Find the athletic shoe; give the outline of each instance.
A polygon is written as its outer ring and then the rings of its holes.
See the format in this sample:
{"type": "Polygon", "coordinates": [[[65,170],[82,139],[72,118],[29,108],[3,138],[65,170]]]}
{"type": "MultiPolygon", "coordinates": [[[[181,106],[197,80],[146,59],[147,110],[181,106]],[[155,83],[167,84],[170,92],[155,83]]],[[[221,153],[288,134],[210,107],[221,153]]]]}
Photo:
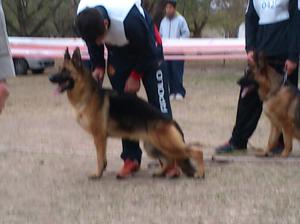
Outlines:
{"type": "Polygon", "coordinates": [[[117,175],[118,180],[119,179],[123,179],[131,176],[135,173],[140,169],[140,165],[136,160],[132,160],[128,159],[124,161],[124,164],[122,168],[117,175]]]}
{"type": "Polygon", "coordinates": [[[166,171],[165,175],[166,177],[171,179],[180,177],[181,173],[181,172],[178,166],[175,165],[171,167],[166,171]]]}
{"type": "Polygon", "coordinates": [[[182,101],[184,98],[182,94],[177,93],[175,97],[175,100],[180,101],[182,101]]]}
{"type": "Polygon", "coordinates": [[[175,98],[175,94],[170,94],[169,99],[170,97],[170,101],[173,101],[175,98]]]}
{"type": "Polygon", "coordinates": [[[238,152],[246,152],[247,149],[246,148],[242,149],[240,149],[229,143],[227,143],[223,145],[216,148],[215,151],[216,154],[228,154],[238,152]]]}

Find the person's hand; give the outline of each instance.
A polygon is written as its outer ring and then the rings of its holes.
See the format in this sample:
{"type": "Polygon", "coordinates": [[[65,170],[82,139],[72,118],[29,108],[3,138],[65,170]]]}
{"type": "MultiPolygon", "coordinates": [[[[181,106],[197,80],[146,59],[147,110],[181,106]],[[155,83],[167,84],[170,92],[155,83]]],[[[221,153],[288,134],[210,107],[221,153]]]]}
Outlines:
{"type": "Polygon", "coordinates": [[[104,68],[96,67],[98,68],[95,68],[92,74],[93,78],[97,81],[101,81],[102,82],[104,78],[105,71],[104,68]]]}
{"type": "Polygon", "coordinates": [[[291,75],[297,67],[297,63],[292,61],[288,59],[289,60],[286,60],[285,66],[285,70],[289,76],[290,75],[291,75]]]}
{"type": "Polygon", "coordinates": [[[140,89],[140,80],[132,75],[130,75],[126,82],[124,91],[128,93],[137,93],[140,89]]]}
{"type": "Polygon", "coordinates": [[[254,59],[254,51],[249,51],[247,54],[247,58],[248,64],[253,65],[255,64],[254,59]]]}
{"type": "Polygon", "coordinates": [[[6,99],[8,98],[9,94],[9,93],[6,83],[4,81],[0,81],[0,115],[1,113],[4,108],[6,99]]]}

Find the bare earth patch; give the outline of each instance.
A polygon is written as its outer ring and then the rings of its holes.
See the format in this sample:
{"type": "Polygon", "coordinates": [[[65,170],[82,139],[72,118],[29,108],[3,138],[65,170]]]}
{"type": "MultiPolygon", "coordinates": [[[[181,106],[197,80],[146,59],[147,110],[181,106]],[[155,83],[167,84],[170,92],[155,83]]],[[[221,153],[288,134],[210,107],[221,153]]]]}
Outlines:
{"type": "MultiPolygon", "coordinates": [[[[94,147],[90,138],[74,121],[71,108],[64,96],[54,97],[53,88],[45,76],[27,76],[10,80],[11,95],[4,113],[0,117],[0,223],[89,223],[179,223],[215,224],[222,223],[230,224],[253,223],[274,223],[283,224],[300,223],[300,164],[296,162],[277,161],[271,162],[241,162],[222,164],[207,162],[207,172],[205,181],[185,178],[174,180],[152,179],[147,166],[150,160],[144,155],[142,171],[129,180],[119,181],[115,179],[115,174],[122,164],[120,159],[121,145],[119,140],[110,140],[108,147],[109,166],[102,180],[94,182],[88,180],[86,176],[96,169],[94,147]]],[[[210,158],[214,147],[224,142],[229,138],[234,120],[239,89],[235,82],[242,74],[241,69],[228,68],[218,68],[210,69],[206,66],[197,68],[191,67],[187,69],[185,79],[188,95],[184,102],[173,102],[174,116],[184,130],[187,142],[200,142],[207,146],[204,150],[206,158],[210,158]]],[[[268,122],[263,116],[251,142],[255,146],[262,147],[266,144],[268,132],[268,122]]],[[[295,144],[293,156],[300,156],[299,144],[295,144]]]]}

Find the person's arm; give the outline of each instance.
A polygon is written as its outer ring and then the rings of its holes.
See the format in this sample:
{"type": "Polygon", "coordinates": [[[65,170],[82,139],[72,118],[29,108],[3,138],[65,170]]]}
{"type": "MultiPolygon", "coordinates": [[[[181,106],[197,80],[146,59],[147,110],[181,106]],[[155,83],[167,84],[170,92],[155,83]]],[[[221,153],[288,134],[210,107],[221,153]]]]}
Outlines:
{"type": "MultiPolygon", "coordinates": [[[[156,54],[156,50],[157,50],[155,45],[156,43],[153,24],[148,24],[149,22],[140,14],[138,10],[135,10],[126,20],[124,24],[126,36],[137,55],[137,59],[136,64],[132,72],[132,74],[135,78],[143,76],[145,72],[150,68],[154,67],[158,62],[156,54]]],[[[148,16],[145,12],[146,16],[148,16]]]]}
{"type": "Polygon", "coordinates": [[[104,45],[99,46],[95,43],[86,43],[88,48],[89,56],[90,54],[90,59],[92,66],[92,70],[93,70],[92,74],[93,78],[97,81],[99,85],[103,85],[102,84],[104,78],[105,70],[106,65],[104,57],[104,45]]]}
{"type": "Polygon", "coordinates": [[[105,70],[105,66],[104,51],[104,45],[99,46],[94,43],[89,43],[87,42],[88,51],[90,56],[91,64],[92,62],[93,69],[100,68],[101,68],[105,70]]]}
{"type": "Polygon", "coordinates": [[[187,23],[185,18],[183,16],[182,19],[180,30],[180,38],[189,38],[190,36],[190,31],[187,23]]]}
{"type": "Polygon", "coordinates": [[[249,0],[246,14],[245,19],[245,23],[246,41],[246,49],[247,53],[250,52],[254,51],[256,47],[256,39],[257,31],[259,24],[258,25],[259,19],[259,18],[253,4],[253,0],[249,0]]]}
{"type": "Polygon", "coordinates": [[[297,63],[299,62],[299,47],[300,29],[300,21],[299,23],[300,17],[300,9],[299,7],[300,1],[296,0],[290,0],[290,15],[289,34],[289,53],[288,58],[289,60],[294,62],[297,63]]]}

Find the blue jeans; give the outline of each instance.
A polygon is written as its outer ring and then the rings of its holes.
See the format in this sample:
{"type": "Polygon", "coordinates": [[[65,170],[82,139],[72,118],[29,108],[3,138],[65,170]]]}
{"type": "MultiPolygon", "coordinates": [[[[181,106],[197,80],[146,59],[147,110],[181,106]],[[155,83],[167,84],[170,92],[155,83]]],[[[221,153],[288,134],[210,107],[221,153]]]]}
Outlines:
{"type": "Polygon", "coordinates": [[[184,61],[166,61],[169,76],[169,80],[170,94],[180,94],[184,97],[186,95],[186,91],[183,85],[184,64],[184,61]]]}

